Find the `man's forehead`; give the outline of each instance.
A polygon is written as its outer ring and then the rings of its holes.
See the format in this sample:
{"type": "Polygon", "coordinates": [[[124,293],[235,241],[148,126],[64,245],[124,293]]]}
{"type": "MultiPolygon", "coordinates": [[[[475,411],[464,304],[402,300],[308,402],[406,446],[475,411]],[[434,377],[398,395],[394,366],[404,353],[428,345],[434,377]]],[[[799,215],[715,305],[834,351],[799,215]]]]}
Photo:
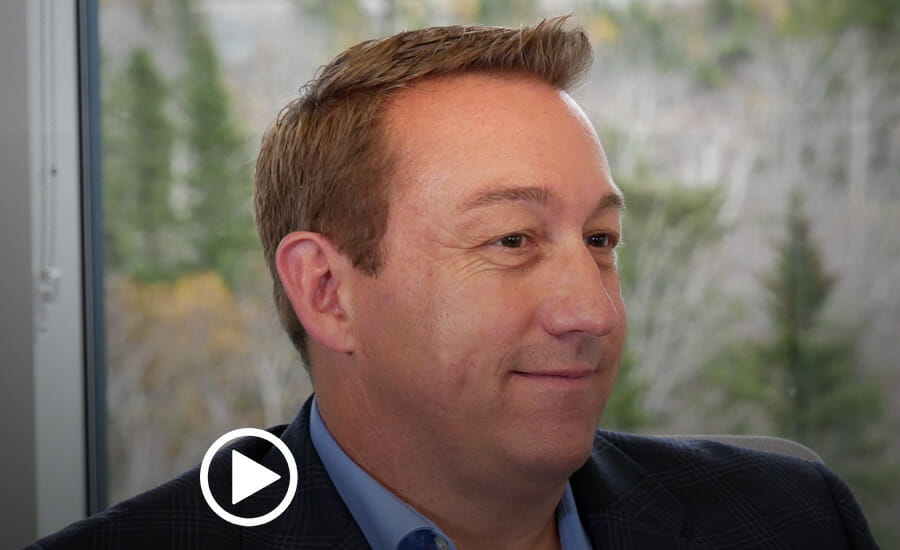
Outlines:
{"type": "MultiPolygon", "coordinates": [[[[546,205],[552,197],[548,192],[550,180],[564,185],[569,176],[552,172],[566,169],[565,164],[582,167],[574,179],[596,181],[598,194],[592,191],[585,200],[592,202],[607,191],[618,192],[611,181],[604,153],[594,130],[584,113],[569,95],[535,78],[520,75],[502,76],[480,73],[430,79],[398,92],[386,105],[384,123],[386,151],[394,166],[392,182],[396,200],[408,192],[418,195],[430,186],[435,187],[451,209],[479,188],[488,190],[487,194],[473,200],[484,203],[491,202],[504,195],[526,195],[546,205]],[[560,147],[567,149],[564,155],[577,156],[569,161],[562,161],[559,155],[560,147]]],[[[426,192],[424,196],[435,198],[435,194],[426,192]]]]}
{"type": "MultiPolygon", "coordinates": [[[[412,151],[422,152],[424,143],[433,142],[452,133],[457,145],[473,147],[503,126],[522,123],[517,110],[511,106],[518,99],[526,102],[529,108],[537,112],[553,112],[557,116],[568,116],[577,121],[581,131],[599,144],[598,136],[583,110],[567,92],[554,88],[535,77],[518,73],[506,75],[482,72],[471,72],[462,74],[428,78],[393,93],[385,102],[382,119],[382,126],[387,151],[397,163],[418,159],[408,157],[412,151]]],[[[443,148],[451,144],[442,139],[440,144],[443,148]]],[[[598,145],[600,155],[605,163],[605,155],[598,145]]]]}
{"type": "Polygon", "coordinates": [[[434,118],[452,111],[462,111],[473,119],[492,114],[501,114],[503,104],[496,101],[498,90],[502,90],[502,96],[509,98],[515,95],[527,95],[545,102],[557,102],[561,100],[575,112],[583,116],[582,112],[568,93],[554,88],[536,77],[519,73],[499,74],[484,72],[469,72],[465,73],[426,78],[394,92],[386,102],[385,111],[385,120],[388,126],[398,129],[411,119],[424,115],[434,118]]]}

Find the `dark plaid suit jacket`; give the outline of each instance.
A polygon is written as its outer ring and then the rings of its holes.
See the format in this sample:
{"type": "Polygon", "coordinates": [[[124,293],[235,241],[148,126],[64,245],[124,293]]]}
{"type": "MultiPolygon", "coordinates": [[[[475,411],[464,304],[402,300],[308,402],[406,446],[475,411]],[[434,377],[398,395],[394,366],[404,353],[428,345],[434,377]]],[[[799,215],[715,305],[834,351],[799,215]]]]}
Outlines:
{"type": "MultiPolygon", "coordinates": [[[[711,442],[670,440],[598,431],[589,461],[570,479],[581,520],[595,549],[859,549],[877,548],[862,513],[846,486],[825,465],[711,442]]],[[[292,424],[272,429],[294,453],[299,473],[299,488],[288,510],[270,524],[243,529],[224,522],[211,512],[201,496],[198,468],[161,486],[31,545],[30,550],[111,549],[138,550],[145,549],[365,549],[369,545],[333,485],[311,443],[308,424],[310,407],[309,400],[292,424]]],[[[283,481],[242,502],[241,516],[258,516],[272,509],[283,497],[283,481]]],[[[249,457],[276,469],[277,451],[263,441],[241,440],[236,448],[249,457]]]]}

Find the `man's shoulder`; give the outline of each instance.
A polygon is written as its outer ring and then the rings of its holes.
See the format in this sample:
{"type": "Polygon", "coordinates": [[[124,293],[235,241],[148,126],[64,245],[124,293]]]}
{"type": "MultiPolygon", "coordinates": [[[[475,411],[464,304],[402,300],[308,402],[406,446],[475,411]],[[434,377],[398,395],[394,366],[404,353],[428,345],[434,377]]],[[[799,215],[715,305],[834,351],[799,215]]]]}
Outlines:
{"type": "Polygon", "coordinates": [[[714,504],[726,497],[746,499],[760,498],[770,503],[776,502],[795,503],[817,499],[841,499],[850,495],[844,484],[828,466],[822,462],[710,439],[651,436],[599,430],[595,439],[592,458],[603,462],[611,472],[613,463],[626,463],[635,471],[640,471],[684,502],[696,502],[700,505],[714,504]],[[773,496],[781,498],[773,501],[773,496]]]}
{"type": "Polygon", "coordinates": [[[72,524],[60,531],[35,543],[27,550],[59,550],[101,548],[167,548],[180,547],[174,540],[184,537],[200,537],[204,540],[220,542],[222,548],[228,548],[227,541],[234,536],[231,527],[214,516],[203,501],[199,480],[199,468],[194,468],[172,480],[151,490],[128,499],[106,510],[88,518],[72,524]]]}
{"type": "MultiPolygon", "coordinates": [[[[205,502],[201,489],[200,467],[196,466],[168,482],[121,502],[113,507],[73,524],[29,546],[26,550],[57,550],[107,548],[151,549],[166,548],[227,548],[240,546],[240,529],[216,516],[205,502]]],[[[260,441],[247,440],[228,446],[228,450],[237,450],[251,459],[261,459],[270,446],[260,441]]],[[[286,428],[282,425],[267,430],[279,436],[286,428]]]]}
{"type": "Polygon", "coordinates": [[[798,541],[809,540],[856,541],[862,549],[876,547],[860,509],[846,485],[824,463],[709,440],[672,438],[597,431],[590,461],[571,478],[579,511],[591,515],[598,522],[629,523],[636,528],[669,528],[680,536],[716,544],[746,544],[752,548],[763,539],[798,541]]]}
{"type": "Polygon", "coordinates": [[[749,445],[741,445],[736,438],[705,438],[698,436],[677,437],[654,435],[644,435],[603,430],[598,430],[594,442],[594,453],[608,453],[614,450],[622,453],[649,471],[661,473],[680,467],[690,469],[738,469],[777,464],[779,468],[787,468],[801,472],[816,472],[829,469],[820,461],[803,458],[786,453],[765,450],[749,445]]]}

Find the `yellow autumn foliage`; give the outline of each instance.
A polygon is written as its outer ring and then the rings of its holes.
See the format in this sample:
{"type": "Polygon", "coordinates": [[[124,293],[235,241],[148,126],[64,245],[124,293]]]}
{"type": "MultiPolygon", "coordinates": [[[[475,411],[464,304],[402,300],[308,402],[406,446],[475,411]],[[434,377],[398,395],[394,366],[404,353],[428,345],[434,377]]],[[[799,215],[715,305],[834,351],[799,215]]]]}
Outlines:
{"type": "Polygon", "coordinates": [[[592,42],[596,44],[612,43],[618,41],[620,34],[620,29],[614,20],[605,14],[600,14],[590,18],[586,26],[586,29],[592,42]]]}
{"type": "Polygon", "coordinates": [[[142,283],[112,275],[107,282],[107,408],[109,412],[109,449],[114,497],[124,497],[161,482],[198,463],[208,445],[220,434],[232,428],[290,421],[310,390],[299,359],[274,319],[273,307],[267,295],[237,297],[214,271],[190,274],[169,282],[142,283]]]}

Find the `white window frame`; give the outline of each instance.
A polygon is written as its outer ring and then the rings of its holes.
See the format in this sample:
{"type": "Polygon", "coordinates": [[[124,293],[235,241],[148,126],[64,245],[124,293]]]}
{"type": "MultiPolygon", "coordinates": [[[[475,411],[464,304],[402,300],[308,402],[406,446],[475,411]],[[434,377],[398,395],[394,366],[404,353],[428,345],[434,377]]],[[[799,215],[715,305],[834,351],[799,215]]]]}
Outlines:
{"type": "Polygon", "coordinates": [[[80,82],[79,15],[84,3],[73,0],[3,0],[0,4],[0,192],[0,256],[4,264],[0,272],[0,351],[4,360],[0,367],[0,440],[4,444],[0,483],[5,495],[0,501],[0,529],[5,543],[17,548],[83,517],[88,513],[88,412],[85,349],[85,280],[83,193],[82,131],[80,82]]]}

